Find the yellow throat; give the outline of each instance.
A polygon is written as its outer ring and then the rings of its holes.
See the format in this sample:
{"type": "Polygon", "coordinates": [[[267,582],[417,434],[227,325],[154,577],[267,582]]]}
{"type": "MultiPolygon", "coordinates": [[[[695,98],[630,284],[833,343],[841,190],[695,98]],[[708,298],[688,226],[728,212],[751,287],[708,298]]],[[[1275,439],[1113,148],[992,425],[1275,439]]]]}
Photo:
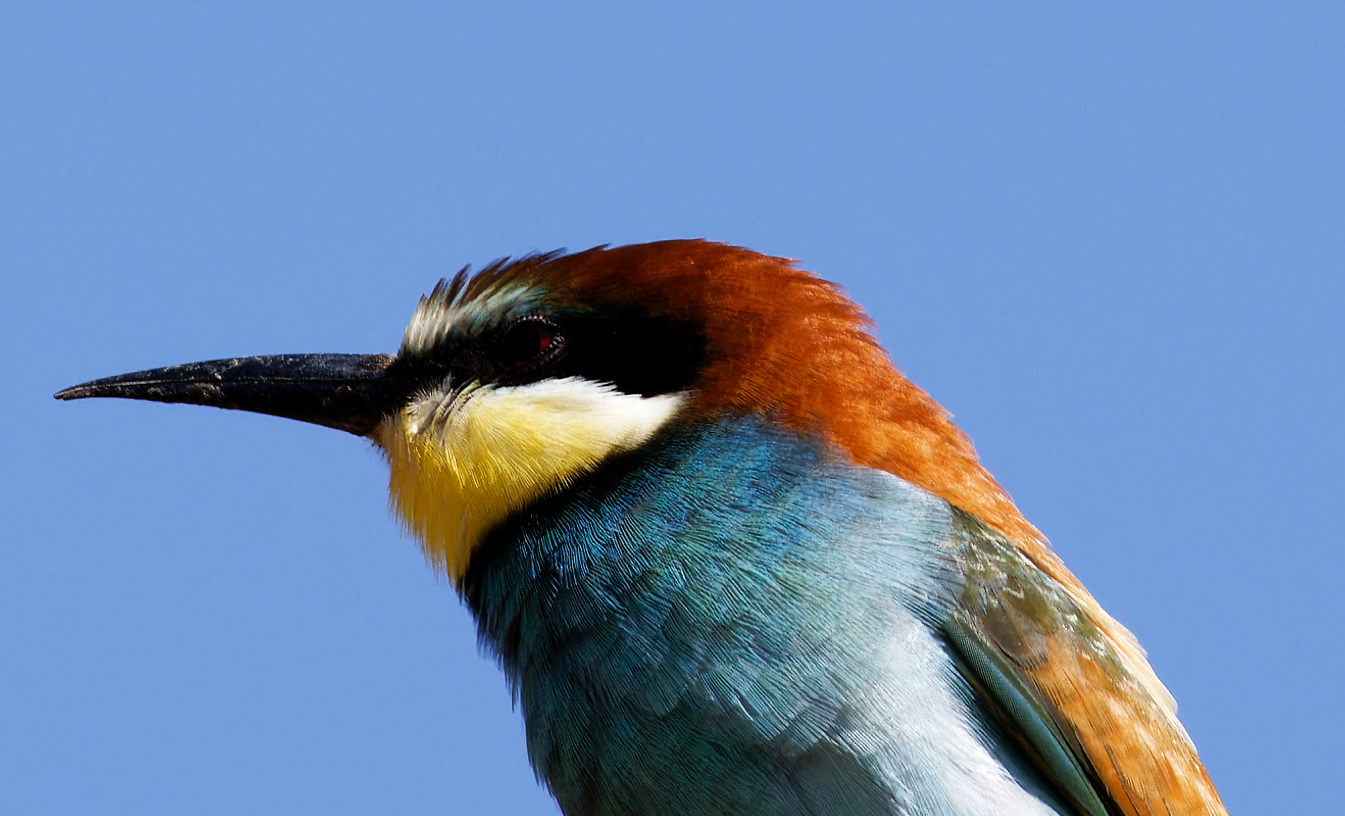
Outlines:
{"type": "Polygon", "coordinates": [[[610,386],[574,377],[509,387],[471,385],[459,390],[446,389],[425,396],[384,421],[374,436],[390,462],[390,504],[407,529],[419,539],[429,561],[459,583],[466,571],[473,549],[486,533],[513,512],[550,493],[560,490],[612,454],[637,448],[670,419],[687,399],[685,393],[646,397],[621,393],[610,386]]]}

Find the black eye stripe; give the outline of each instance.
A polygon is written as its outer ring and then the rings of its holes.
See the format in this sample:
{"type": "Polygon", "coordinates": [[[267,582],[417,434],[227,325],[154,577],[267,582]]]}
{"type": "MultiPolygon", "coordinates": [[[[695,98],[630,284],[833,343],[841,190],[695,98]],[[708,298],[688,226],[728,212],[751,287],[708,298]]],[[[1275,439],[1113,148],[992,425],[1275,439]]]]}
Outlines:
{"type": "Polygon", "coordinates": [[[609,383],[624,393],[651,396],[685,390],[694,386],[706,362],[705,338],[699,330],[686,323],[646,317],[607,317],[577,316],[559,320],[564,347],[536,370],[532,378],[555,377],[579,377],[596,382],[609,383]]]}
{"type": "Polygon", "coordinates": [[[393,366],[408,384],[408,392],[444,383],[446,377],[455,383],[493,383],[505,386],[518,386],[546,379],[574,377],[612,385],[621,392],[645,397],[693,389],[709,358],[704,335],[697,327],[685,322],[631,315],[597,316],[590,314],[540,314],[520,319],[479,336],[448,340],[423,353],[400,356],[393,366]]]}
{"type": "Polygon", "coordinates": [[[559,327],[543,319],[529,319],[513,324],[495,344],[495,357],[506,366],[518,368],[541,364],[558,353],[564,344],[564,337],[559,327]]]}

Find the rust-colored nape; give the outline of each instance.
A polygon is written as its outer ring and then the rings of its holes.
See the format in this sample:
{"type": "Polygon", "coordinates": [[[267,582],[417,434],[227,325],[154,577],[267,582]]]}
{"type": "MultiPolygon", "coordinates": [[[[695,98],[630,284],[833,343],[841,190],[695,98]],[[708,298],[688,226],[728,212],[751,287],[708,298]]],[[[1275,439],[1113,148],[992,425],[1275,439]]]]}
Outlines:
{"type": "Polygon", "coordinates": [[[692,411],[710,417],[721,412],[778,414],[790,427],[818,433],[857,464],[885,470],[940,497],[1005,535],[1025,556],[1066,591],[1100,631],[1134,682],[1102,675],[1062,655],[1026,672],[1032,684],[1058,707],[1062,727],[1082,749],[1114,801],[1127,816],[1158,816],[1162,801],[1189,802],[1191,812],[1221,813],[1218,797],[1174,713],[1171,700],[1132,635],[1106,613],[1049,548],[1046,538],[1023,517],[1008,495],[979,462],[970,440],[954,425],[946,411],[898,371],[870,333],[871,321],[838,287],[797,268],[792,261],[706,241],[666,241],[548,259],[535,268],[547,287],[564,300],[617,310],[636,302],[651,313],[700,325],[706,333],[709,358],[692,411]],[[1132,778],[1115,767],[1117,755],[1126,753],[1132,778]]]}
{"type": "MultiPolygon", "coordinates": [[[[1061,585],[1098,629],[1125,666],[1117,677],[1104,673],[1084,656],[1061,654],[1024,672],[1033,686],[1052,701],[1062,719],[1058,723],[1085,755],[1115,803],[1126,816],[1159,816],[1164,802],[1186,804],[1185,813],[1220,813],[1223,808],[1174,712],[1172,701],[1130,633],[1108,615],[1054,554],[1042,534],[1023,517],[1006,492],[981,465],[971,443],[940,405],[902,376],[870,333],[871,320],[835,286],[797,268],[792,261],[707,241],[683,240],[590,251],[541,261],[532,270],[560,300],[621,311],[636,302],[651,314],[694,323],[706,332],[708,359],[691,412],[710,418],[719,413],[774,413],[795,429],[819,433],[856,464],[885,470],[938,496],[1002,533],[1036,566],[1061,585]]],[[[1072,642],[1064,631],[1048,636],[1052,646],[1072,642]]]]}
{"type": "Polygon", "coordinates": [[[1045,562],[1057,563],[1038,532],[1019,512],[1007,494],[981,465],[970,442],[935,401],[902,376],[870,333],[872,322],[838,287],[796,267],[793,261],[707,241],[682,240],[589,251],[549,260],[538,268],[539,276],[559,298],[615,310],[637,302],[654,314],[701,325],[707,335],[709,359],[693,410],[702,414],[774,412],[793,428],[818,432],[856,463],[885,470],[938,495],[1004,533],[1045,562]]]}

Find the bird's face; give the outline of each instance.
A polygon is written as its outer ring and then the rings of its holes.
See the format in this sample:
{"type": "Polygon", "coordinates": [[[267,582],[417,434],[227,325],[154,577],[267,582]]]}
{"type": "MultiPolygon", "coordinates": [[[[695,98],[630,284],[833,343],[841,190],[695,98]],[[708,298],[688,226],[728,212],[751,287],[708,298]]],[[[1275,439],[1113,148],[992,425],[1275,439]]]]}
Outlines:
{"type": "Polygon", "coordinates": [[[396,355],[289,355],[222,360],[139,372],[87,383],[57,394],[64,399],[105,396],[198,404],[266,413],[334,427],[372,439],[388,454],[392,506],[435,564],[457,581],[465,574],[475,545],[495,524],[620,453],[637,450],[669,423],[713,422],[726,415],[763,415],[791,431],[820,437],[843,459],[889,471],[944,498],[1033,547],[1040,536],[1019,514],[940,407],[898,374],[868,331],[868,319],[837,288],[781,259],[704,241],[672,241],[496,263],[471,277],[462,272],[421,300],[396,355]]]}
{"type": "Polygon", "coordinates": [[[390,504],[434,565],[457,581],[463,577],[477,541],[509,514],[561,488],[615,454],[636,450],[691,402],[706,363],[706,337],[696,321],[658,313],[610,286],[576,287],[564,266],[591,253],[561,258],[549,255],[493,264],[472,277],[464,270],[421,299],[396,355],[287,355],[220,360],[138,372],[83,384],[57,394],[64,399],[107,396],[199,404],[271,414],[328,426],[371,438],[385,453],[390,466],[390,504]]]}
{"type": "Polygon", "coordinates": [[[693,324],[662,319],[636,308],[616,310],[559,301],[542,280],[525,273],[544,265],[534,258],[509,275],[490,268],[469,284],[463,275],[440,285],[420,303],[387,375],[418,384],[398,407],[382,416],[370,434],[387,455],[391,472],[389,498],[398,515],[423,545],[430,560],[458,581],[467,569],[473,548],[495,524],[541,497],[561,489],[614,454],[638,449],[688,404],[703,363],[703,339],[693,324]]]}

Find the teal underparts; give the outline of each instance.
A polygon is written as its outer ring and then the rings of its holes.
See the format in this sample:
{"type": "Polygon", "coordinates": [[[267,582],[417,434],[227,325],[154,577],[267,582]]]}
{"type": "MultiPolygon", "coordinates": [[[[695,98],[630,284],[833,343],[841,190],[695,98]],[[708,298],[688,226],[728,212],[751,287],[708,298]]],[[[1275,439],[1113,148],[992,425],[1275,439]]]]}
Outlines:
{"type": "Polygon", "coordinates": [[[905,730],[929,733],[951,728],[983,745],[1015,776],[1031,776],[980,709],[936,635],[960,594],[953,513],[945,502],[886,473],[850,465],[819,440],[780,428],[757,416],[673,428],[639,452],[616,459],[567,490],[516,515],[482,543],[463,584],[464,596],[478,620],[482,642],[498,657],[524,712],[531,760],[567,814],[851,814],[964,812],[940,798],[947,764],[975,764],[948,756],[941,735],[889,728],[889,708],[915,711],[905,730]],[[894,659],[913,677],[892,679],[894,659]]]}

